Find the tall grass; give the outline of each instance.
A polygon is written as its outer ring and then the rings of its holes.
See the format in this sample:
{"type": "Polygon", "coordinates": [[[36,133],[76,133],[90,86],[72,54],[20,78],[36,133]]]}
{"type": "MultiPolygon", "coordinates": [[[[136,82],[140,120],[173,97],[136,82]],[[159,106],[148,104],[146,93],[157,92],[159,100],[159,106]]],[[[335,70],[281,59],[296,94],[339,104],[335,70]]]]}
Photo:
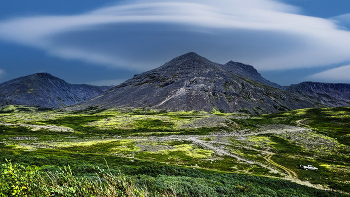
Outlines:
{"type": "Polygon", "coordinates": [[[196,170],[167,166],[160,167],[152,166],[135,169],[132,175],[125,175],[112,169],[101,169],[97,166],[94,167],[95,174],[87,174],[83,175],[77,174],[68,166],[60,167],[56,166],[49,168],[30,166],[26,166],[22,164],[6,161],[0,167],[0,196],[89,196],[97,196],[101,197],[118,196],[142,197],[150,196],[154,197],[163,196],[177,196],[181,197],[204,196],[210,197],[213,196],[241,196],[273,196],[277,197],[282,196],[293,196],[308,197],[313,196],[317,197],[322,196],[328,197],[349,196],[349,195],[326,191],[319,190],[296,184],[289,181],[253,176],[234,174],[228,174],[206,173],[196,170]]]}
{"type": "Polygon", "coordinates": [[[35,166],[26,166],[19,164],[14,164],[10,162],[2,163],[0,182],[0,196],[78,196],[93,196],[110,197],[119,196],[142,197],[147,196],[147,189],[135,186],[135,185],[132,179],[127,177],[122,174],[116,175],[101,169],[94,176],[75,176],[69,166],[56,169],[55,171],[43,171],[39,168],[35,166]]]}

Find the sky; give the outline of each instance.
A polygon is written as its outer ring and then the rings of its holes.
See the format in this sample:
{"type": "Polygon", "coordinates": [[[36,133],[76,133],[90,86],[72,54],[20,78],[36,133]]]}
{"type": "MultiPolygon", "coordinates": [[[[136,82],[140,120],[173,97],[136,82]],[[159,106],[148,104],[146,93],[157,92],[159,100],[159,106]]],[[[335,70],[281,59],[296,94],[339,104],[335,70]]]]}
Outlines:
{"type": "Polygon", "coordinates": [[[0,5],[0,83],[19,77],[41,72],[46,72],[65,80],[71,84],[116,85],[140,73],[160,66],[178,56],[190,52],[194,52],[215,62],[225,64],[231,60],[252,65],[267,79],[281,85],[288,85],[308,81],[339,83],[350,83],[350,21],[350,0],[200,0],[73,0],[48,1],[44,0],[1,0],[0,5]]]}

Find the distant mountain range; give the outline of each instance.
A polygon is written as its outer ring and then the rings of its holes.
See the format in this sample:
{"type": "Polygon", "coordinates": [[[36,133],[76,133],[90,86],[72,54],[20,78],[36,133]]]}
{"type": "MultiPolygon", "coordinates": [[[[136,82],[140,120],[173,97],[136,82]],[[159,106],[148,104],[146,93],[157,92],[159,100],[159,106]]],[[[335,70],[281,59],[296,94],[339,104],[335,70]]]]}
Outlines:
{"type": "Polygon", "coordinates": [[[61,79],[53,76],[47,73],[37,73],[31,75],[14,79],[0,84],[0,105],[22,105],[35,106],[49,108],[58,108],[68,106],[76,103],[82,101],[92,98],[99,95],[103,92],[109,89],[111,87],[101,87],[89,85],[81,84],[83,85],[70,84],[61,79]]]}
{"type": "Polygon", "coordinates": [[[328,83],[308,82],[303,82],[299,84],[294,84],[288,87],[286,87],[286,91],[287,90],[294,93],[303,95],[303,96],[313,100],[329,107],[331,107],[350,106],[350,84],[338,83],[328,83]]]}
{"type": "Polygon", "coordinates": [[[192,52],[179,56],[155,69],[139,74],[119,85],[112,87],[101,87],[86,85],[76,85],[70,84],[58,78],[46,73],[39,73],[16,79],[0,84],[0,105],[17,104],[55,108],[70,106],[66,110],[82,110],[90,107],[107,108],[142,107],[175,111],[182,110],[202,110],[207,111],[218,110],[224,112],[248,112],[253,114],[272,113],[303,108],[320,107],[350,106],[350,84],[340,84],[305,82],[285,87],[269,81],[261,76],[253,66],[231,61],[223,65],[211,61],[192,52]]]}

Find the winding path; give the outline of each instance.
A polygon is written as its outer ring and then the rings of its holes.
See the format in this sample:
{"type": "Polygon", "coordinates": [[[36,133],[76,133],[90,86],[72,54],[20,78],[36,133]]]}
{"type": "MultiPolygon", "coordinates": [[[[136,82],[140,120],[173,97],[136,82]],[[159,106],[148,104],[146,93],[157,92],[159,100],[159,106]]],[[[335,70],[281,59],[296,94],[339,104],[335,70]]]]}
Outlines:
{"type": "Polygon", "coordinates": [[[273,155],[273,153],[271,153],[264,157],[265,160],[271,164],[279,168],[284,170],[288,175],[291,179],[292,178],[298,179],[298,175],[293,171],[283,166],[278,164],[271,159],[271,158],[273,155]]]}

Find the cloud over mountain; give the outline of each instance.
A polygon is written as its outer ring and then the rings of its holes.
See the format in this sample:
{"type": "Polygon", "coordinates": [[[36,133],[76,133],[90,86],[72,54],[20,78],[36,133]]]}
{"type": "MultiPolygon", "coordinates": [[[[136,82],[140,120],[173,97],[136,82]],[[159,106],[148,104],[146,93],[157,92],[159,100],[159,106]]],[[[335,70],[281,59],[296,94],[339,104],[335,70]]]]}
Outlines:
{"type": "Polygon", "coordinates": [[[327,70],[322,72],[317,73],[310,76],[307,78],[314,80],[314,81],[329,82],[350,82],[350,76],[349,78],[350,69],[350,65],[346,65],[348,66],[344,66],[327,70]]]}
{"type": "Polygon", "coordinates": [[[52,55],[67,59],[72,59],[110,67],[120,67],[142,71],[150,69],[175,55],[191,51],[195,51],[215,61],[232,59],[255,65],[258,70],[270,70],[287,69],[325,65],[350,61],[348,53],[350,49],[350,32],[339,26],[332,20],[300,15],[297,8],[281,2],[270,0],[234,0],[206,1],[192,0],[188,1],[132,0],[84,13],[75,15],[57,16],[38,16],[14,18],[4,21],[0,21],[0,39],[41,49],[52,55]]]}

